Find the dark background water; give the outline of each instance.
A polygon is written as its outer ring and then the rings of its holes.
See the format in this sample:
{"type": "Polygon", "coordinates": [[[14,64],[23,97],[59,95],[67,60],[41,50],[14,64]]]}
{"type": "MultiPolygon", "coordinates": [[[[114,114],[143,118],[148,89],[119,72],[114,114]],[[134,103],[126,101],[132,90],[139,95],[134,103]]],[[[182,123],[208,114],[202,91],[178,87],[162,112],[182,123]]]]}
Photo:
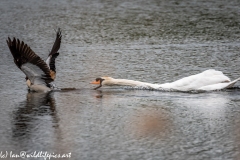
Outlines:
{"type": "Polygon", "coordinates": [[[122,0],[114,1],[101,0],[97,1],[71,0],[66,1],[28,0],[17,1],[11,0],[1,0],[0,5],[0,47],[1,51],[0,66],[0,104],[1,108],[0,117],[0,150],[17,152],[24,151],[30,153],[34,151],[45,151],[57,153],[72,153],[72,159],[97,159],[175,159],[190,160],[208,159],[215,160],[240,159],[240,136],[239,132],[240,112],[240,93],[239,89],[224,91],[194,94],[188,93],[161,92],[137,90],[127,90],[115,87],[111,88],[104,87],[97,91],[93,90],[89,82],[100,76],[111,76],[115,78],[123,78],[156,83],[165,83],[212,68],[222,71],[232,79],[239,78],[240,59],[239,55],[240,29],[240,2],[236,0],[226,1],[202,1],[172,0],[126,1],[122,0]],[[78,90],[65,92],[53,92],[48,94],[28,93],[24,80],[25,76],[15,65],[9,50],[5,41],[8,36],[19,38],[28,44],[39,55],[45,60],[55,38],[55,31],[59,26],[62,30],[62,44],[57,62],[57,75],[56,84],[61,88],[74,87],[78,90]]]}

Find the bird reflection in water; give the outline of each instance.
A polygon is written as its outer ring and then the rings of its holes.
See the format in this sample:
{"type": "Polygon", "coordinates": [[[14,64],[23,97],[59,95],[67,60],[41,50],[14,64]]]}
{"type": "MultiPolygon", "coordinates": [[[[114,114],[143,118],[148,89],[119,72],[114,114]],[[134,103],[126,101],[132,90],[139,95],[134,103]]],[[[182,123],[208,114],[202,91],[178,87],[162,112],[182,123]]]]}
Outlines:
{"type": "Polygon", "coordinates": [[[101,90],[98,90],[96,95],[94,96],[97,98],[103,98],[103,94],[101,90]]]}
{"type": "Polygon", "coordinates": [[[36,147],[35,149],[40,149],[45,148],[44,145],[45,142],[52,139],[51,137],[54,136],[54,132],[56,132],[56,128],[58,128],[58,121],[59,121],[56,113],[55,100],[53,96],[54,92],[42,93],[32,92],[28,92],[25,101],[20,103],[19,108],[14,112],[13,129],[13,134],[12,136],[14,141],[19,146],[14,146],[19,149],[24,148],[28,150],[31,150],[33,145],[33,141],[43,143],[43,145],[41,146],[36,147]]]}

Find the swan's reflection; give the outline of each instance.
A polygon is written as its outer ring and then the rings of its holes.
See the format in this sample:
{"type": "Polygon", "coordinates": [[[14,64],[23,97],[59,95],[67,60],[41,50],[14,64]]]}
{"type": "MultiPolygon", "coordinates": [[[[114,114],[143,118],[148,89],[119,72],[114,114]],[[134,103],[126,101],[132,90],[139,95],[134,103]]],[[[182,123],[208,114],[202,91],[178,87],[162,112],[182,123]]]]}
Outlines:
{"type": "Polygon", "coordinates": [[[26,97],[25,101],[20,103],[18,110],[14,112],[13,129],[13,133],[12,135],[14,142],[18,145],[16,150],[25,148],[26,150],[30,150],[35,149],[40,150],[44,148],[46,141],[53,141],[54,133],[57,126],[58,128],[58,118],[56,112],[56,108],[55,104],[54,93],[52,92],[45,93],[29,92],[26,97]],[[35,142],[43,143],[39,146],[35,145],[32,147],[35,142]]]}

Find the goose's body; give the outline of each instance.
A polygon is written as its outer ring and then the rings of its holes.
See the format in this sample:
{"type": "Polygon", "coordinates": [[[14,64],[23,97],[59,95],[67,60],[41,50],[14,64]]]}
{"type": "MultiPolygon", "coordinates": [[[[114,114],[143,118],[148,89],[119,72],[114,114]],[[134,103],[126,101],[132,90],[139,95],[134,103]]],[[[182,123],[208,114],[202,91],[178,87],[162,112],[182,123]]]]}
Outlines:
{"type": "Polygon", "coordinates": [[[19,39],[12,38],[14,39],[12,40],[8,37],[7,43],[10,50],[14,59],[14,61],[17,66],[26,76],[26,83],[29,88],[31,91],[42,92],[48,92],[52,90],[54,85],[52,83],[54,80],[56,76],[55,63],[55,59],[59,54],[57,51],[59,50],[61,41],[61,32],[59,28],[58,30],[55,42],[51,51],[45,63],[38,55],[34,53],[30,47],[22,41],[21,43],[19,39]]]}
{"type": "Polygon", "coordinates": [[[95,89],[102,87],[100,86],[104,85],[111,86],[113,85],[128,86],[135,88],[150,89],[156,90],[177,91],[208,91],[219,90],[229,88],[233,86],[236,82],[240,80],[240,78],[236,79],[237,80],[232,81],[220,71],[216,71],[216,70],[211,69],[200,73],[186,77],[170,83],[159,84],[155,84],[143,82],[124,79],[116,79],[109,77],[105,77],[97,78],[95,82],[92,82],[92,84],[99,84],[101,85],[95,89]]]}

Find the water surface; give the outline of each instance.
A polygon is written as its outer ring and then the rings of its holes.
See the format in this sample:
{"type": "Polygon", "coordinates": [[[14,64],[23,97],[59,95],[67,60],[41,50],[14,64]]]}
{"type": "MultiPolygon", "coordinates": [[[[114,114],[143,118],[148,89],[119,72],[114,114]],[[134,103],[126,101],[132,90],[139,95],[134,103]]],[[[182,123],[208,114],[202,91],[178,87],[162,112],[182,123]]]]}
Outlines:
{"type": "Polygon", "coordinates": [[[170,82],[186,76],[198,73],[211,68],[222,71],[232,79],[239,78],[240,60],[239,56],[240,28],[240,1],[175,1],[159,1],[155,0],[145,1],[100,1],[70,0],[65,1],[25,0],[20,1],[8,0],[1,0],[0,5],[0,34],[1,38],[0,81],[1,110],[0,115],[0,151],[13,151],[17,153],[24,151],[30,153],[34,151],[45,151],[64,154],[71,152],[72,159],[104,160],[109,159],[197,159],[225,160],[240,158],[240,136],[239,132],[240,112],[240,89],[235,89],[215,92],[199,93],[163,92],[138,90],[128,90],[117,87],[108,88],[104,87],[98,90],[93,90],[89,82],[100,76],[107,76],[137,80],[153,83],[161,83],[170,82]],[[24,80],[25,76],[15,65],[9,50],[5,41],[8,36],[22,39],[40,56],[45,60],[55,38],[55,31],[58,27],[62,28],[62,44],[57,62],[57,74],[56,85],[62,88],[75,87],[76,91],[52,92],[47,94],[33,93],[28,93],[24,80]]]}

